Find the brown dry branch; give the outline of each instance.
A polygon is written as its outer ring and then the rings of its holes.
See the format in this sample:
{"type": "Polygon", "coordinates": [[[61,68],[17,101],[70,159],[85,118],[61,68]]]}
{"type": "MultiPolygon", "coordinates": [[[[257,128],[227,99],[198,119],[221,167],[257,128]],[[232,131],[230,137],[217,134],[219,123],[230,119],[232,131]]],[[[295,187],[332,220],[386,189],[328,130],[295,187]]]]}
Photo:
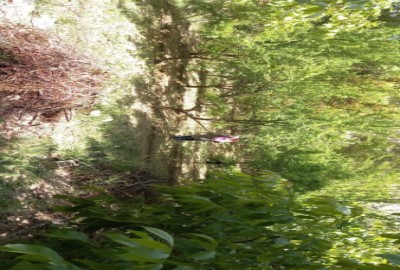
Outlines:
{"type": "Polygon", "coordinates": [[[147,199],[151,199],[156,196],[156,192],[153,185],[157,185],[165,184],[166,180],[159,177],[144,169],[139,169],[132,172],[118,181],[114,181],[109,188],[109,192],[113,195],[117,197],[124,198],[131,198],[139,195],[143,195],[147,199]]]}
{"type": "Polygon", "coordinates": [[[88,57],[78,52],[70,46],[65,44],[58,39],[51,37],[43,31],[38,29],[11,24],[2,24],[0,28],[0,119],[6,122],[14,124],[21,124],[19,120],[28,115],[32,121],[38,118],[43,121],[56,121],[67,110],[88,106],[92,104],[97,92],[100,88],[105,75],[88,57]]]}

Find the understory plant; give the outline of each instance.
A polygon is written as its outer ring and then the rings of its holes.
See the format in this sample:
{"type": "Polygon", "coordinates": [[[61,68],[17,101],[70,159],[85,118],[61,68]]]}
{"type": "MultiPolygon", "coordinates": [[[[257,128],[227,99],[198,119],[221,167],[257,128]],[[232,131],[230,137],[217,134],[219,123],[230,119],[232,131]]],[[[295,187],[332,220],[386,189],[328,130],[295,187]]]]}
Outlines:
{"type": "MultiPolygon", "coordinates": [[[[144,203],[142,199],[114,197],[104,193],[93,196],[75,197],[59,196],[66,204],[57,207],[57,210],[70,215],[70,225],[53,230],[29,243],[9,244],[1,247],[2,269],[23,270],[41,269],[66,270],[91,269],[95,270],[112,269],[171,269],[180,270],[215,269],[373,269],[400,269],[386,262],[397,262],[394,254],[381,255],[385,260],[375,256],[375,260],[367,264],[351,259],[351,251],[344,255],[337,251],[337,243],[348,236],[348,232],[353,230],[353,238],[365,236],[355,234],[354,230],[360,226],[359,220],[362,215],[362,209],[355,205],[343,205],[326,196],[309,199],[303,202],[296,202],[292,199],[291,184],[275,173],[264,172],[254,176],[243,174],[211,174],[208,179],[201,183],[192,183],[186,186],[155,186],[158,193],[150,202],[144,203]]],[[[380,244],[384,243],[385,238],[381,237],[380,244]]],[[[391,234],[390,238],[397,238],[391,234]]],[[[391,241],[386,239],[386,244],[391,241]]]]}

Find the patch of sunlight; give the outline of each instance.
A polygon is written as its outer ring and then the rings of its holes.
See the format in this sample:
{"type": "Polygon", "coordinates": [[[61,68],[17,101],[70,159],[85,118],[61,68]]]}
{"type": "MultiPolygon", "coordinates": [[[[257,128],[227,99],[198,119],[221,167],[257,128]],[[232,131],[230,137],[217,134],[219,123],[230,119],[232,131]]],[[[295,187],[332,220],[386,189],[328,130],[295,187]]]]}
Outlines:
{"type": "Polygon", "coordinates": [[[8,1],[4,3],[0,1],[0,21],[6,21],[16,23],[27,23],[31,22],[32,13],[35,9],[35,5],[34,1],[26,0],[16,0],[12,1],[8,1]]]}
{"type": "MultiPolygon", "coordinates": [[[[100,62],[100,68],[110,73],[110,85],[103,96],[105,99],[109,98],[110,94],[121,88],[125,88],[125,94],[131,90],[132,86],[128,82],[136,75],[142,73],[145,68],[145,62],[138,57],[137,49],[135,43],[142,38],[134,23],[130,22],[125,16],[121,14],[118,8],[118,1],[114,0],[91,0],[85,1],[71,0],[68,5],[60,2],[49,1],[38,6],[38,12],[56,19],[56,23],[54,31],[63,39],[69,43],[76,44],[82,50],[94,57],[99,64],[100,62]]],[[[137,8],[132,4],[131,9],[137,8]]]]}
{"type": "MultiPolygon", "coordinates": [[[[185,92],[183,99],[184,109],[190,109],[196,106],[197,97],[198,93],[197,94],[198,90],[195,88],[188,88],[185,92]]],[[[187,129],[190,130],[196,130],[196,129],[199,124],[195,121],[189,118],[187,122],[187,129]]]]}
{"type": "MultiPolygon", "coordinates": [[[[122,14],[118,6],[119,0],[90,0],[86,1],[72,0],[67,3],[49,1],[39,1],[36,12],[42,16],[47,16],[56,20],[56,24],[52,30],[58,34],[61,38],[78,47],[78,49],[92,56],[100,66],[100,68],[108,73],[109,77],[104,90],[98,97],[99,108],[92,109],[87,115],[80,113],[69,122],[61,123],[53,128],[52,137],[60,152],[65,153],[69,152],[84,153],[90,140],[103,141],[102,134],[102,129],[116,119],[108,112],[118,110],[118,114],[132,114],[131,109],[120,105],[121,101],[137,97],[133,79],[143,73],[145,69],[145,62],[139,58],[135,43],[143,38],[140,34],[135,24],[122,14]]],[[[141,111],[147,114],[152,110],[140,103],[135,102],[132,109],[141,111]]],[[[136,12],[137,6],[132,3],[129,7],[132,12],[136,12]]],[[[136,121],[134,115],[131,116],[132,122],[136,121]]]]}
{"type": "Polygon", "coordinates": [[[73,151],[79,153],[84,152],[87,147],[87,137],[89,137],[97,139],[101,139],[100,124],[102,119],[106,119],[107,115],[102,115],[96,118],[82,115],[74,118],[69,122],[60,123],[53,128],[52,138],[59,152],[66,152],[73,151]]]}

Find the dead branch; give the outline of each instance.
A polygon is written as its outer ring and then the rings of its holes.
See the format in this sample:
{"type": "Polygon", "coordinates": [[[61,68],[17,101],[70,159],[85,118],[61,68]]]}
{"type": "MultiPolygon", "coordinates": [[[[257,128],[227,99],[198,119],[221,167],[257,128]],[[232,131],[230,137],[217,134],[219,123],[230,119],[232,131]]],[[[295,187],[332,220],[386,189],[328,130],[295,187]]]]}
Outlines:
{"type": "Polygon", "coordinates": [[[88,106],[92,104],[97,92],[100,88],[105,75],[87,56],[79,53],[72,47],[63,43],[59,40],[51,37],[41,30],[13,24],[1,24],[0,29],[0,116],[5,121],[12,121],[27,115],[31,116],[33,122],[38,118],[46,118],[54,122],[62,115],[70,121],[69,111],[75,108],[88,106]]]}

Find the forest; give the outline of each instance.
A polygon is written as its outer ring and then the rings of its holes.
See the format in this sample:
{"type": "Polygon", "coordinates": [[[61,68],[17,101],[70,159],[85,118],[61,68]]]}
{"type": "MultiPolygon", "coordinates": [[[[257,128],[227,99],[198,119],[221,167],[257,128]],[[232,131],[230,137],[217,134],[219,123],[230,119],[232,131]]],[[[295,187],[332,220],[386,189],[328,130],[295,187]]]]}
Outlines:
{"type": "Polygon", "coordinates": [[[0,269],[15,270],[210,270],[341,269],[346,270],[400,270],[400,169],[400,2],[396,0],[56,0],[14,1],[0,4],[0,269]],[[21,6],[29,9],[24,16],[21,6]]]}

